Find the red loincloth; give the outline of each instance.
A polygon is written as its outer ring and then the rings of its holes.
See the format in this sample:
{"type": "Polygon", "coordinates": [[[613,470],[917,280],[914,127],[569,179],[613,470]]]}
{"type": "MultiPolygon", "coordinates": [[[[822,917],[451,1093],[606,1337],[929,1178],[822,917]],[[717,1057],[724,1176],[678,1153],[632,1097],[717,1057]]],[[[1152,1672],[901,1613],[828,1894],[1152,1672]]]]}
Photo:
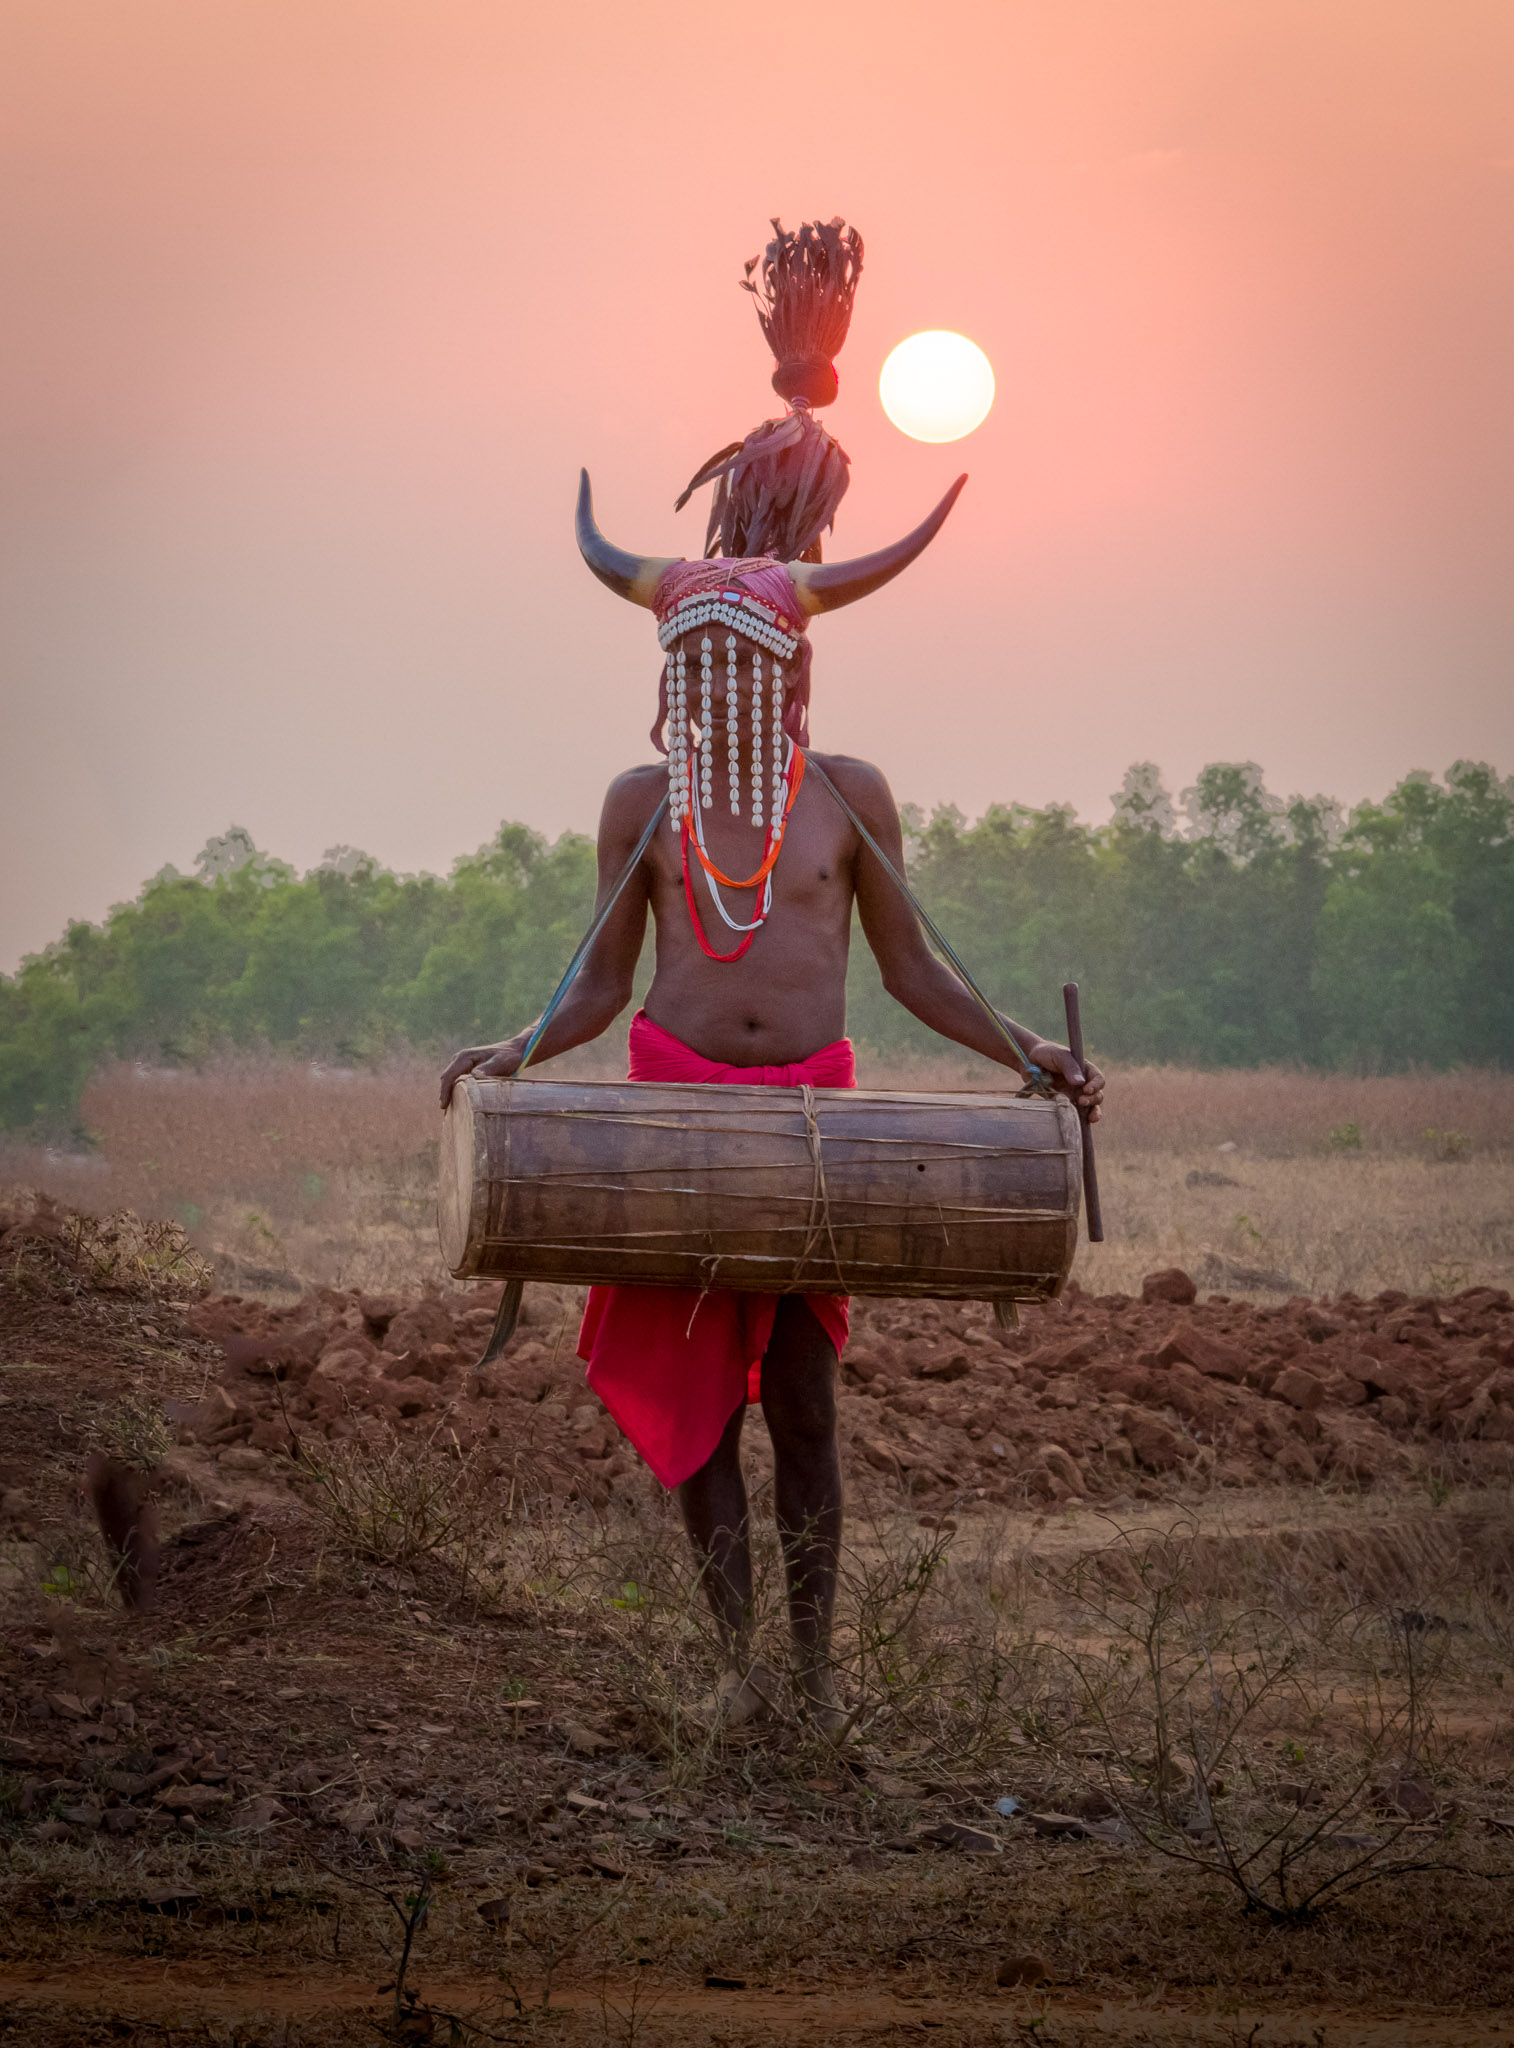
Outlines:
{"type": "MultiPolygon", "coordinates": [[[[760,1399],[760,1363],[771,1336],[779,1298],[773,1294],[617,1285],[591,1287],[578,1345],[579,1356],[588,1362],[587,1381],[661,1483],[674,1488],[705,1465],[740,1401],[760,1399]]],[[[855,1087],[852,1041],[840,1038],[795,1064],[746,1067],[709,1061],[639,1011],[629,1029],[629,1079],[637,1081],[671,1081],[788,1087],[855,1087]]],[[[848,1337],[848,1300],[835,1294],[803,1296],[839,1355],[848,1337]]]]}

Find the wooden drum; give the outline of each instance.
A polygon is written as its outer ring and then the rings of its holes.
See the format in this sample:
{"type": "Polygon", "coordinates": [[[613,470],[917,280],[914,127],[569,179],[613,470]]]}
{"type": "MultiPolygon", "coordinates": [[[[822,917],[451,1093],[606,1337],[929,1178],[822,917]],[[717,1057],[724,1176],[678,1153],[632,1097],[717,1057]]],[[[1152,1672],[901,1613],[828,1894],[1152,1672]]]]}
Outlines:
{"type": "Polygon", "coordinates": [[[469,1077],[457,1083],[445,1121],[440,1160],[439,1223],[442,1253],[454,1276],[734,1288],[747,1291],[1034,1300],[1054,1296],[1065,1282],[1076,1248],[1082,1175],[1079,1117],[1065,1100],[1018,1099],[1007,1093],[915,1094],[879,1091],[469,1077]]]}

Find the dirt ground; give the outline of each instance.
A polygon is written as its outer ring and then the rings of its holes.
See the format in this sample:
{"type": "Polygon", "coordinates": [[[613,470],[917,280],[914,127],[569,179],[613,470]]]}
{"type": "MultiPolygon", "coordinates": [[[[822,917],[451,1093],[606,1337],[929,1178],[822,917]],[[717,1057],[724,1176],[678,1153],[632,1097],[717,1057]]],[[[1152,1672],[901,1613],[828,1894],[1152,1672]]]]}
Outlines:
{"type": "MultiPolygon", "coordinates": [[[[838,1751],[790,1718],[720,1739],[697,1712],[715,1670],[667,1503],[580,1388],[570,1297],[541,1289],[502,1364],[473,1377],[490,1300],[318,1290],[288,1303],[212,1294],[172,1236],[109,1236],[47,1209],[10,1213],[0,1247],[0,1832],[5,1847],[0,2037],[43,2047],[122,2040],[281,2044],[543,2038],[568,2043],[820,2043],[925,2038],[965,2043],[1465,2044],[1513,2039],[1514,1735],[1510,1719],[1514,1304],[1500,1290],[1256,1307],[1158,1276],[1141,1298],[1071,1294],[1006,1334],[974,1307],[862,1304],[841,1400],[852,1524],[840,1654],[859,1739],[838,1751]],[[1245,1700],[1220,1768],[1173,1791],[1141,1644],[1181,1664],[1202,1611],[1203,1692],[1186,1694],[1185,1743],[1219,1695],[1245,1700]],[[1251,1908],[1224,1866],[1247,1802],[1268,1801],[1299,1868],[1373,1877],[1298,1915],[1251,1908]],[[162,1558],[147,1611],[128,1612],[84,1491],[90,1458],[109,1458],[155,1517],[162,1558]]],[[[763,1628],[782,1644],[769,1544],[763,1628]]]]}

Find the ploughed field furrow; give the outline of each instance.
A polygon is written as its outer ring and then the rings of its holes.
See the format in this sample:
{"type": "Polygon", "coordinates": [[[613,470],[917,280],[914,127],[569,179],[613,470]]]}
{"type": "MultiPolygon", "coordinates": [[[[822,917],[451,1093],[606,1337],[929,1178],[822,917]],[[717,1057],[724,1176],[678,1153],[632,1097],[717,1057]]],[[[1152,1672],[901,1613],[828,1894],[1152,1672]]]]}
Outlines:
{"type": "MultiPolygon", "coordinates": [[[[1072,1284],[1058,1302],[1023,1310],[1021,1328],[1004,1332],[979,1303],[857,1301],[842,1371],[841,1430],[854,1479],[902,1487],[917,1499],[1042,1504],[1150,1499],[1184,1489],[1326,1482],[1352,1487],[1417,1476],[1448,1484],[1499,1480],[1514,1474],[1514,1305],[1508,1291],[1482,1287],[1444,1298],[1397,1294],[1262,1307],[1216,1294],[1200,1300],[1190,1278],[1175,1270],[1147,1277],[1141,1296],[1088,1296],[1072,1284]]],[[[343,1440],[383,1420],[405,1431],[443,1431],[501,1469],[525,1470],[551,1493],[604,1501],[619,1488],[645,1483],[636,1456],[585,1387],[576,1342],[582,1295],[548,1286],[529,1290],[518,1331],[498,1363],[476,1372],[500,1290],[490,1285],[467,1293],[375,1296],[323,1287],[282,1308],[228,1294],[205,1298],[188,1313],[193,1331],[222,1345],[226,1365],[204,1400],[177,1417],[181,1433],[248,1475],[289,1455],[292,1437],[343,1440]]]]}

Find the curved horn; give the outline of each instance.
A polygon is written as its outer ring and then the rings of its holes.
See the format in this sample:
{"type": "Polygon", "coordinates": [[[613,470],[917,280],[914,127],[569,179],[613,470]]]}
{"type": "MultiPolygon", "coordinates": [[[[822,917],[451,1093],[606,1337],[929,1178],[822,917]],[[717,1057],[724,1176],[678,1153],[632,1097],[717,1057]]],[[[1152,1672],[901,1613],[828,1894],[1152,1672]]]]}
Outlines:
{"type": "Polygon", "coordinates": [[[889,546],[862,557],[830,564],[790,563],[787,569],[805,612],[812,616],[838,608],[872,593],[908,567],[936,535],[951,510],[968,477],[962,474],[928,517],[908,535],[889,546]]]}
{"type": "Polygon", "coordinates": [[[674,558],[643,557],[616,547],[605,538],[594,520],[591,487],[588,473],[585,468],[581,473],[575,523],[577,542],[583,559],[598,579],[618,595],[645,607],[651,606],[657,583],[674,558]]]}

